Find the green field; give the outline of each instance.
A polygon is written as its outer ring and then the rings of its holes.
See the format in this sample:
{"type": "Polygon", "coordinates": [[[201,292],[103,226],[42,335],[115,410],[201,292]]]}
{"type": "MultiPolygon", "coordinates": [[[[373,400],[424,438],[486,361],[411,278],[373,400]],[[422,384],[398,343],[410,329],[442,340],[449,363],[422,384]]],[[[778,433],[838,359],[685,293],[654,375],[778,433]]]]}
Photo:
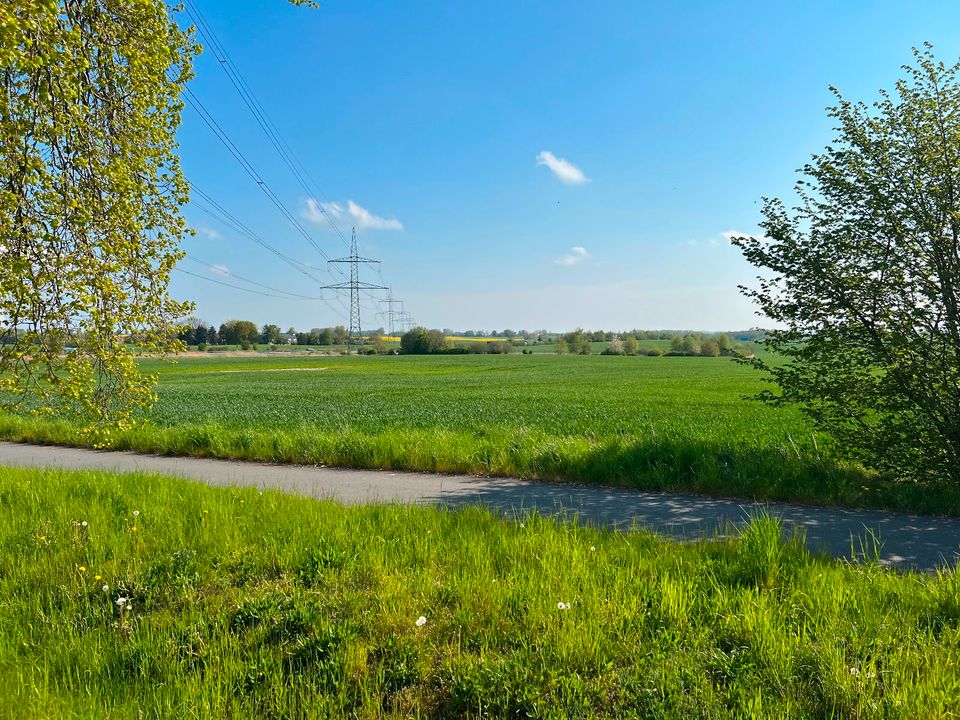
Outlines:
{"type": "MultiPolygon", "coordinates": [[[[145,370],[160,372],[159,399],[144,427],[101,440],[105,446],[155,452],[286,462],[503,475],[703,492],[712,494],[949,512],[960,512],[958,494],[920,492],[916,487],[896,485],[833,462],[827,439],[816,436],[796,411],[775,409],[742,398],[765,387],[758,373],[727,358],[512,355],[500,356],[294,357],[190,357],[172,363],[144,362],[145,370]]],[[[65,422],[8,416],[0,418],[0,437],[44,442],[87,444],[94,440],[77,426],[65,422]]]]}
{"type": "Polygon", "coordinates": [[[348,507],[251,489],[227,490],[152,476],[5,469],[0,480],[0,716],[32,718],[286,718],[401,717],[916,718],[950,717],[960,705],[960,577],[955,572],[927,575],[814,559],[796,543],[783,544],[776,521],[760,518],[739,538],[683,545],[642,533],[602,531],[531,516],[522,523],[500,520],[480,509],[443,510],[405,506],[348,507]]]}

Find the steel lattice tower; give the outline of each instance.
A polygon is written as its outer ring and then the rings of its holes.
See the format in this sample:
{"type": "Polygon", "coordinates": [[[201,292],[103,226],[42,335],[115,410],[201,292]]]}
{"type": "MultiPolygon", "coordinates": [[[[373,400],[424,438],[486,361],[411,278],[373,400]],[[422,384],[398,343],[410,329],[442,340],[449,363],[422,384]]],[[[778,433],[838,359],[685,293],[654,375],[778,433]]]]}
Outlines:
{"type": "Polygon", "coordinates": [[[355,228],[353,228],[351,240],[350,255],[344,258],[340,258],[328,261],[330,263],[348,264],[350,268],[350,281],[322,287],[325,289],[341,291],[350,290],[350,320],[348,340],[348,354],[354,342],[358,345],[362,344],[361,332],[360,301],[360,290],[384,290],[388,287],[364,282],[359,280],[359,265],[364,264],[379,264],[380,261],[362,257],[358,255],[355,228]]]}
{"type": "Polygon", "coordinates": [[[388,292],[388,299],[379,301],[381,305],[387,305],[387,310],[379,315],[386,315],[388,320],[389,334],[393,337],[396,333],[396,325],[395,320],[403,313],[403,301],[394,299],[392,295],[392,288],[388,292]],[[394,310],[394,305],[400,305],[400,313],[394,310]]]}

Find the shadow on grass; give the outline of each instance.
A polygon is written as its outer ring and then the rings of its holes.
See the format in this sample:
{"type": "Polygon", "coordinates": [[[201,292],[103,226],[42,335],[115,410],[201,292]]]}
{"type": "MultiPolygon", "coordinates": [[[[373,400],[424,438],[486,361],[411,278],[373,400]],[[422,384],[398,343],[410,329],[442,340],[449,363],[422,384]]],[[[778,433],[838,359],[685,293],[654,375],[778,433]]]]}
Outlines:
{"type": "Polygon", "coordinates": [[[960,487],[923,485],[911,482],[899,482],[825,457],[779,448],[740,448],[694,443],[659,441],[655,444],[619,442],[598,446],[580,457],[557,457],[548,453],[533,460],[541,478],[606,484],[643,489],[706,494],[711,496],[889,510],[937,515],[960,516],[960,487]]]}

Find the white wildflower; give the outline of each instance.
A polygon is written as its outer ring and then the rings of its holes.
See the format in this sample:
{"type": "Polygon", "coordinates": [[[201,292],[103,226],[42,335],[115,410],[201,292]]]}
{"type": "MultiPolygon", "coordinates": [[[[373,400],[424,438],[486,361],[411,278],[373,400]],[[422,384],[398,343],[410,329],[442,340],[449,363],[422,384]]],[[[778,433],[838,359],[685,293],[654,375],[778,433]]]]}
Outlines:
{"type": "Polygon", "coordinates": [[[571,606],[570,603],[566,603],[562,601],[560,601],[557,605],[558,609],[564,611],[570,609],[571,606]]]}
{"type": "Polygon", "coordinates": [[[118,597],[115,602],[120,608],[124,608],[127,604],[128,602],[128,598],[124,597],[118,597]]]}
{"type": "Polygon", "coordinates": [[[419,616],[415,623],[416,627],[422,627],[426,624],[427,620],[428,619],[424,616],[419,616]]]}
{"type": "Polygon", "coordinates": [[[139,516],[140,512],[139,510],[134,510],[132,514],[135,517],[139,516]]]}
{"type": "Polygon", "coordinates": [[[108,585],[103,585],[102,590],[104,593],[108,593],[110,589],[108,585]]]}

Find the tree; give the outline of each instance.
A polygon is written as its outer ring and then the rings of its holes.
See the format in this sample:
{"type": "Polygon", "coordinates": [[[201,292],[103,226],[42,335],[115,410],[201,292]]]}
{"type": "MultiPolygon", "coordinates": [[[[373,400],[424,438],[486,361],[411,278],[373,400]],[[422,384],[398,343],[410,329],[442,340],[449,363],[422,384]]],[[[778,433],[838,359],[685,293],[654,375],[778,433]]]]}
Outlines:
{"type": "Polygon", "coordinates": [[[700,345],[700,355],[707,357],[719,357],[721,353],[720,347],[717,341],[712,339],[704,339],[700,345]]]}
{"type": "Polygon", "coordinates": [[[190,76],[194,50],[189,35],[178,28],[163,0],[122,3],[49,1],[3,3],[0,7],[0,265],[0,395],[21,402],[31,396],[38,398],[45,412],[78,414],[97,426],[129,426],[137,410],[152,404],[154,376],[139,373],[132,350],[162,353],[182,347],[175,339],[175,319],[188,314],[191,304],[174,301],[168,294],[169,273],[181,256],[178,247],[188,228],[179,210],[189,192],[175,153],[181,107],[180,92],[190,76]]]}
{"type": "Polygon", "coordinates": [[[581,354],[586,355],[591,354],[592,350],[590,336],[578,327],[574,332],[565,334],[564,339],[570,353],[577,354],[581,354]]]}
{"type": "Polygon", "coordinates": [[[266,344],[280,344],[283,340],[282,333],[279,326],[272,324],[265,324],[262,329],[260,335],[260,342],[266,344]]]}
{"type": "Polygon", "coordinates": [[[430,351],[430,341],[428,331],[423,327],[414,327],[403,335],[400,342],[402,354],[428,354],[430,351]]]}
{"type": "Polygon", "coordinates": [[[636,355],[639,350],[639,344],[635,336],[631,334],[626,336],[623,340],[623,351],[628,355],[636,355]]]}
{"type": "Polygon", "coordinates": [[[440,329],[428,330],[428,344],[430,353],[440,353],[444,352],[448,349],[448,345],[445,334],[440,329]]]}
{"type": "Polygon", "coordinates": [[[820,428],[835,436],[840,450],[874,468],[911,480],[960,482],[960,100],[959,65],[948,67],[935,60],[929,45],[915,52],[915,61],[894,89],[871,107],[846,100],[835,90],[838,102],[828,113],[837,125],[837,140],[803,167],[804,178],[798,184],[799,205],[790,211],[780,199],[764,201],[764,237],[741,236],[733,240],[750,262],[762,270],[756,289],[743,289],[780,328],[768,331],[764,345],[789,361],[782,365],[754,358],[752,364],[768,373],[781,390],[761,395],[769,403],[796,403],[820,428]]]}
{"type": "Polygon", "coordinates": [[[617,335],[613,335],[606,348],[600,353],[603,355],[625,355],[624,341],[617,335]]]}
{"type": "Polygon", "coordinates": [[[332,336],[333,344],[340,345],[346,344],[349,337],[349,333],[346,327],[342,325],[338,325],[332,329],[332,336]]]}
{"type": "Polygon", "coordinates": [[[221,343],[226,344],[249,345],[258,342],[260,333],[256,325],[252,321],[236,320],[230,320],[221,325],[218,333],[221,343]]]}

